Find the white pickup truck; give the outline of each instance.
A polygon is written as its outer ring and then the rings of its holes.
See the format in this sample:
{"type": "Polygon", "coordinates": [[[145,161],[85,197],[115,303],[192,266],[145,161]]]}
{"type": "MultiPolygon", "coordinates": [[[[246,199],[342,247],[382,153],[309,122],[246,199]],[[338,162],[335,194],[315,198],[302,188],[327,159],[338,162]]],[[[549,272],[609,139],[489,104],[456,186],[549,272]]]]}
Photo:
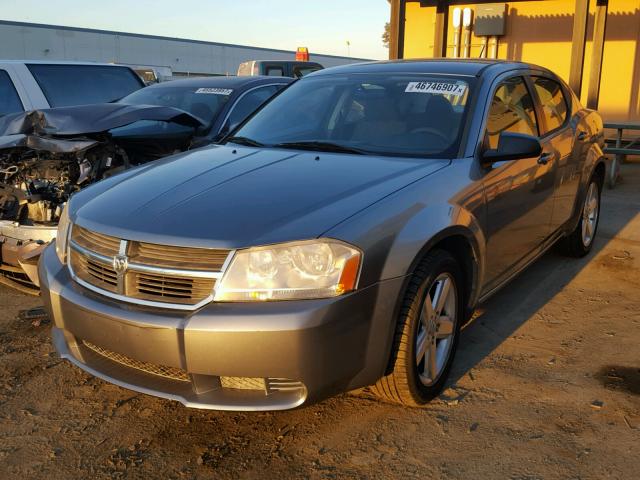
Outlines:
{"type": "Polygon", "coordinates": [[[95,63],[39,61],[0,60],[0,115],[38,109],[42,109],[98,103],[107,103],[121,98],[145,86],[142,80],[130,67],[119,65],[95,63]]]}

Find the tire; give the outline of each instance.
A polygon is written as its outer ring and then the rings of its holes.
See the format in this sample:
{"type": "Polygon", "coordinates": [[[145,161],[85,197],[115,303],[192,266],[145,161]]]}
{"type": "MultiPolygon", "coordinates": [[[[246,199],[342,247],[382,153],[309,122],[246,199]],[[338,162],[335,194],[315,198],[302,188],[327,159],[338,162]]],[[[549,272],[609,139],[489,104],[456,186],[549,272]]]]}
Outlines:
{"type": "Polygon", "coordinates": [[[438,395],[445,385],[457,347],[461,326],[464,320],[463,278],[459,263],[451,254],[443,250],[433,250],[423,259],[411,277],[397,322],[391,357],[390,373],[382,378],[369,390],[381,399],[413,407],[422,406],[438,395]],[[438,298],[442,299],[442,308],[435,302],[438,298]],[[435,365],[434,369],[430,369],[429,365],[435,365]],[[436,362],[427,361],[436,358],[436,362]],[[423,357],[418,353],[424,351],[423,357]],[[419,349],[418,344],[424,347],[419,349]]]}
{"type": "Polygon", "coordinates": [[[591,251],[596,235],[599,222],[601,197],[602,182],[600,178],[594,175],[590,179],[582,205],[580,219],[574,231],[565,238],[563,242],[563,252],[569,256],[580,258],[585,256],[591,251]]]}

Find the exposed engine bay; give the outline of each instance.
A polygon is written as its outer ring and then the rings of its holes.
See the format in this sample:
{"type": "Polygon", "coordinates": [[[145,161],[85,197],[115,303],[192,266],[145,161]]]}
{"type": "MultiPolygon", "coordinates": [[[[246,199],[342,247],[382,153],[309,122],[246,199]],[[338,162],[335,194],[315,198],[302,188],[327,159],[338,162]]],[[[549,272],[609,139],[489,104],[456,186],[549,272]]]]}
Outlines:
{"type": "Polygon", "coordinates": [[[201,124],[200,120],[181,110],[170,107],[140,106],[113,104],[101,104],[39,111],[10,115],[0,118],[0,242],[2,282],[24,290],[37,292],[37,258],[46,245],[54,238],[61,213],[70,196],[89,185],[131,167],[188,149],[197,129],[201,124]],[[137,122],[147,122],[143,136],[139,131],[115,132],[120,128],[137,122]],[[184,127],[177,136],[174,128],[168,135],[165,127],[170,122],[184,127]]]}
{"type": "Polygon", "coordinates": [[[7,153],[0,153],[0,219],[9,220],[25,225],[42,224],[57,224],[63,207],[71,195],[85,186],[128,167],[129,163],[126,152],[115,144],[108,142],[81,151],[65,153],[53,153],[27,149],[14,151],[7,153]]]}

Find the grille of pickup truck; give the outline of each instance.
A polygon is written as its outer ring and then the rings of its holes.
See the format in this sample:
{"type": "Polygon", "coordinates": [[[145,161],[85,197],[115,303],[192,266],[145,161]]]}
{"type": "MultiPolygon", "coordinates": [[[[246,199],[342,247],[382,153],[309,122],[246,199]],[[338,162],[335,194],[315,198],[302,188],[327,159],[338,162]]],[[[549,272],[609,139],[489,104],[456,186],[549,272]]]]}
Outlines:
{"type": "Polygon", "coordinates": [[[231,252],[231,250],[172,246],[161,245],[122,239],[95,232],[74,224],[71,232],[69,263],[74,278],[86,286],[103,293],[114,294],[128,301],[171,308],[193,309],[212,299],[216,282],[221,276],[223,267],[231,252]]]}

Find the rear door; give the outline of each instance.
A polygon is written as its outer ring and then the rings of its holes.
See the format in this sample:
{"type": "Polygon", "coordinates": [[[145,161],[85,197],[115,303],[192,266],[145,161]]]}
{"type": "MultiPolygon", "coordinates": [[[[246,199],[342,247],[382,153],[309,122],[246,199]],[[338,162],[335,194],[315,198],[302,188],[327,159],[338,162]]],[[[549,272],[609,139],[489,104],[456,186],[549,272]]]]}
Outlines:
{"type": "Polygon", "coordinates": [[[551,230],[559,229],[572,215],[580,179],[580,158],[581,152],[579,148],[575,150],[577,154],[573,154],[574,139],[579,142],[585,139],[576,138],[575,131],[570,122],[571,116],[569,98],[560,82],[550,76],[531,76],[531,82],[539,107],[539,115],[541,119],[541,142],[544,150],[555,164],[556,170],[554,205],[551,221],[551,230]]]}
{"type": "MultiPolygon", "coordinates": [[[[485,171],[483,180],[487,206],[487,290],[497,285],[507,278],[538,249],[549,235],[553,204],[554,183],[555,177],[553,164],[540,157],[510,161],[498,162],[485,171]]],[[[507,131],[539,137],[539,123],[533,98],[524,76],[519,75],[501,80],[493,91],[492,100],[486,120],[485,139],[485,148],[497,148],[500,133],[507,131]]]]}

